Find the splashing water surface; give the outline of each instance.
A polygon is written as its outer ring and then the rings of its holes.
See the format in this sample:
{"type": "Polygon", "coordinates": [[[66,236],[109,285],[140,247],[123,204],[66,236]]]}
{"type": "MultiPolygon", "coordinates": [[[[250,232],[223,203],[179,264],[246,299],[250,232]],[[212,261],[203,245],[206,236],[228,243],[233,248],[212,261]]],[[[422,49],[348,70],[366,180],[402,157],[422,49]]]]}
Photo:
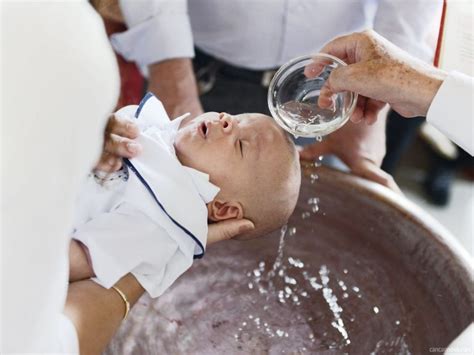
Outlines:
{"type": "Polygon", "coordinates": [[[192,268],[158,299],[153,300],[146,296],[136,305],[107,350],[105,354],[151,354],[160,353],[183,354],[311,354],[315,353],[334,354],[405,354],[426,352],[426,346],[443,346],[436,339],[442,339],[448,331],[437,307],[426,294],[419,281],[406,272],[400,273],[397,262],[387,254],[368,243],[366,237],[325,225],[323,221],[340,216],[340,210],[333,213],[325,208],[325,200],[315,198],[311,179],[308,175],[307,190],[288,225],[270,236],[251,241],[235,241],[219,244],[209,249],[205,258],[195,262],[192,268]],[[313,206],[317,206],[324,211],[313,212],[313,206]],[[417,310],[412,309],[416,299],[417,310]]]}

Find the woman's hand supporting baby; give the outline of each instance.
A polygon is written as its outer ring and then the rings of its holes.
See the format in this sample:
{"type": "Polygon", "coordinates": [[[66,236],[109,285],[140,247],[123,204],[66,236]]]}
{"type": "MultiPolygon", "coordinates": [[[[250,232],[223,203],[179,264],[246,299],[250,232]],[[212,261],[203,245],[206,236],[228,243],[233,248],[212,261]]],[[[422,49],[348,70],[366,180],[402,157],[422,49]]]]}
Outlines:
{"type": "Polygon", "coordinates": [[[133,140],[139,136],[139,128],[134,122],[126,118],[120,117],[113,113],[109,118],[105,129],[104,136],[103,152],[95,168],[97,170],[108,172],[113,172],[119,170],[122,166],[122,158],[133,158],[140,154],[142,150],[141,144],[133,140]]]}

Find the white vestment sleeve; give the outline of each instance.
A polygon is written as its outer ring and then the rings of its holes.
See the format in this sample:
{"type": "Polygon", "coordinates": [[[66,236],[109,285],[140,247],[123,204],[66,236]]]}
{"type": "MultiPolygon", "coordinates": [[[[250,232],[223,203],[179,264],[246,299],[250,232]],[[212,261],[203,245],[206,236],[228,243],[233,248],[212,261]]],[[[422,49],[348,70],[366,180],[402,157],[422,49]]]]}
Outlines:
{"type": "Polygon", "coordinates": [[[168,59],[177,58],[189,58],[194,56],[194,51],[192,31],[187,9],[187,0],[149,0],[145,1],[125,0],[120,0],[120,6],[129,30],[111,36],[111,42],[115,50],[129,61],[134,61],[143,69],[148,65],[168,59]]]}
{"type": "Polygon", "coordinates": [[[427,115],[427,121],[443,133],[450,139],[471,155],[474,155],[474,78],[458,72],[451,72],[444,81],[433,100],[427,115]]]}

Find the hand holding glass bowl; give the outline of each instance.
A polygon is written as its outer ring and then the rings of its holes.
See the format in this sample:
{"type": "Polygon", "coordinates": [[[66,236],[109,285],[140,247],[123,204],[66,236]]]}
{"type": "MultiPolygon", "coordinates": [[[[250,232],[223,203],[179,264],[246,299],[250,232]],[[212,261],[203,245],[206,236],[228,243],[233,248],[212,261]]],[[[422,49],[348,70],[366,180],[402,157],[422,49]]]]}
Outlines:
{"type": "Polygon", "coordinates": [[[268,94],[268,104],[271,114],[281,127],[296,137],[321,137],[329,134],[341,127],[348,121],[356,106],[357,94],[350,92],[343,92],[333,95],[332,104],[329,108],[322,108],[317,104],[321,90],[330,74],[335,68],[347,65],[343,61],[331,55],[320,53],[315,55],[299,57],[292,60],[281,67],[274,76],[270,84],[268,94]],[[316,61],[321,65],[321,72],[313,78],[309,78],[304,74],[305,67],[316,61]]]}

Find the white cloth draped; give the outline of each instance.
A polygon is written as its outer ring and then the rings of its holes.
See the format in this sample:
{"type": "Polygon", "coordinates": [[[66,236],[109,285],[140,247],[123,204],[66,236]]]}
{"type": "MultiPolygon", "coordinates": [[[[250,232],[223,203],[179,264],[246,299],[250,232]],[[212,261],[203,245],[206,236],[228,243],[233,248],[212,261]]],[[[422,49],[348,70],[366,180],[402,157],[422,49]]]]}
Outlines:
{"type": "Polygon", "coordinates": [[[92,175],[88,177],[79,196],[73,237],[86,245],[89,250],[97,282],[108,289],[130,271],[152,297],[158,297],[186,270],[192,265],[193,257],[200,258],[204,253],[207,238],[208,224],[206,203],[211,201],[220,190],[209,181],[208,175],[182,165],[176,157],[173,145],[175,136],[182,118],[170,121],[160,101],[149,93],[138,107],[133,106],[122,109],[117,114],[130,116],[133,111],[141,132],[137,140],[143,147],[143,152],[136,158],[124,162],[129,170],[129,179],[109,186],[99,184],[92,175]]]}

